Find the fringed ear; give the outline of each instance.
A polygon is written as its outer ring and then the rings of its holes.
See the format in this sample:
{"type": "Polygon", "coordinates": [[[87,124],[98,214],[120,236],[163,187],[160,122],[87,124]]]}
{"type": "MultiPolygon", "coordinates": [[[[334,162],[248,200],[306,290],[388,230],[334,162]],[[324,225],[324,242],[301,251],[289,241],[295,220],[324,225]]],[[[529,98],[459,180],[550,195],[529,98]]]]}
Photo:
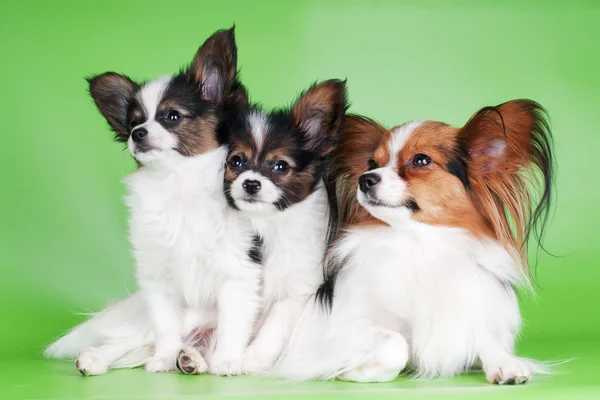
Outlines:
{"type": "Polygon", "coordinates": [[[295,124],[301,129],[305,136],[305,149],[311,151],[318,152],[325,156],[329,154],[335,147],[337,134],[348,106],[345,81],[337,80],[329,80],[313,86],[301,95],[292,108],[292,112],[295,124]]]}
{"type": "Polygon", "coordinates": [[[198,50],[187,72],[188,77],[201,88],[202,97],[206,100],[218,104],[227,103],[236,106],[245,107],[248,103],[248,97],[245,89],[238,80],[237,69],[237,49],[235,39],[235,26],[228,30],[220,30],[214,33],[198,50]]]}
{"type": "Polygon", "coordinates": [[[527,241],[532,230],[540,240],[549,214],[553,183],[553,169],[552,138],[545,111],[538,103],[528,100],[514,100],[495,107],[487,107],[476,113],[459,133],[459,140],[468,157],[468,172],[474,199],[478,207],[488,220],[498,239],[508,248],[512,248],[519,253],[523,266],[527,269],[527,241]],[[511,228],[512,223],[514,227],[514,234],[511,228]]]}
{"type": "Polygon", "coordinates": [[[87,79],[89,86],[89,91],[96,105],[115,133],[115,139],[118,141],[127,141],[129,134],[126,118],[129,105],[139,85],[126,76],[112,72],[108,72],[87,79]]]}

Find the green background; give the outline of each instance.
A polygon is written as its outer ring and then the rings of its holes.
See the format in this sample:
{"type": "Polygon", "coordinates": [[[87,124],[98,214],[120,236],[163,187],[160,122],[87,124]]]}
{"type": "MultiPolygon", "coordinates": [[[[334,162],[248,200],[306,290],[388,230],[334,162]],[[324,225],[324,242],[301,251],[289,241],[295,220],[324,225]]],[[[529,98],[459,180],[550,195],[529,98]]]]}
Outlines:
{"type": "Polygon", "coordinates": [[[0,1],[0,9],[0,269],[0,399],[163,398],[246,394],[258,398],[285,396],[327,398],[437,398],[526,397],[555,398],[600,396],[599,242],[600,204],[598,170],[594,157],[600,147],[598,117],[600,102],[600,6],[598,1],[531,2],[515,1],[209,1],[0,1]],[[461,126],[480,107],[523,97],[537,100],[549,110],[555,137],[558,169],[556,210],[545,241],[548,250],[562,257],[541,256],[537,266],[537,297],[525,296],[522,302],[525,325],[518,352],[539,359],[575,359],[557,368],[558,375],[536,379],[522,387],[498,387],[487,384],[480,372],[445,381],[414,382],[403,376],[392,384],[309,383],[291,386],[260,378],[185,377],[174,374],[150,375],[142,371],[117,371],[95,378],[81,378],[71,363],[42,360],[41,348],[85,317],[79,313],[92,311],[136,289],[128,246],[121,179],[136,168],[125,150],[111,141],[111,134],[88,95],[84,76],[109,70],[126,73],[137,79],[149,79],[173,72],[190,60],[197,48],[214,30],[231,26],[235,21],[242,78],[253,98],[268,107],[289,104],[299,92],[317,79],[347,78],[353,111],[370,116],[390,126],[414,119],[435,119],[461,126]]]}

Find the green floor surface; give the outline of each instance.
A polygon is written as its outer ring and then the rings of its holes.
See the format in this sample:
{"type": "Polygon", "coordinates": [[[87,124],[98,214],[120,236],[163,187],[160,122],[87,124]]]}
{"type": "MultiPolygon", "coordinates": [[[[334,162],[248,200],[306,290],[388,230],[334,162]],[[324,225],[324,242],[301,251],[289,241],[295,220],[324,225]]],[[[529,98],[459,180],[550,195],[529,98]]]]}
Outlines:
{"type": "Polygon", "coordinates": [[[310,382],[292,385],[274,379],[258,377],[242,377],[186,376],[175,373],[149,374],[142,370],[116,370],[102,376],[81,377],[72,362],[52,361],[42,359],[5,361],[0,362],[0,400],[42,400],[109,399],[114,400],[153,399],[205,399],[239,397],[246,399],[346,399],[452,399],[600,399],[600,346],[597,340],[581,341],[560,340],[529,343],[526,347],[526,354],[542,359],[572,359],[554,368],[556,374],[548,376],[537,376],[524,386],[498,386],[487,383],[482,372],[477,371],[448,380],[412,380],[408,377],[400,377],[395,382],[386,384],[357,384],[338,381],[332,382],[310,382]]]}

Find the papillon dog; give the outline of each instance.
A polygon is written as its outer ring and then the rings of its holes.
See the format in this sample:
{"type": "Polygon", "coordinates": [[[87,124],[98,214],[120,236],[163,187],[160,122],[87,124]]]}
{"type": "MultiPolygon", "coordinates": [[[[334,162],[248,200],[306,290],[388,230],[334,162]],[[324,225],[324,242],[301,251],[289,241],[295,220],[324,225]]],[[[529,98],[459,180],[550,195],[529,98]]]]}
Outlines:
{"type": "MultiPolygon", "coordinates": [[[[240,109],[230,114],[222,123],[223,135],[228,137],[229,151],[224,178],[224,190],[230,206],[250,219],[256,236],[256,261],[263,263],[261,311],[255,325],[255,335],[244,356],[243,372],[248,374],[264,372],[272,367],[283,350],[300,315],[323,279],[322,263],[326,247],[329,216],[328,195],[323,180],[330,156],[336,145],[338,131],[347,108],[345,81],[329,80],[312,87],[302,94],[290,108],[267,113],[257,106],[240,109]]],[[[192,374],[202,372],[196,366],[203,363],[199,349],[190,348],[191,352],[181,353],[178,363],[182,372],[192,374]]]]}
{"type": "Polygon", "coordinates": [[[530,379],[533,370],[541,365],[514,355],[514,345],[521,321],[515,290],[519,287],[531,288],[527,257],[528,237],[545,226],[551,201],[553,175],[552,138],[544,109],[537,103],[527,100],[516,100],[478,111],[461,129],[434,121],[414,121],[389,130],[367,118],[348,117],[333,159],[335,184],[342,226],[327,255],[326,279],[296,329],[290,344],[272,373],[294,380],[338,378],[358,382],[381,382],[393,380],[405,369],[421,377],[449,377],[480,365],[491,383],[520,384],[530,379]]]}
{"type": "Polygon", "coordinates": [[[147,83],[137,83],[125,76],[110,72],[89,79],[91,96],[114,132],[118,142],[125,143],[140,167],[125,179],[128,193],[130,240],[136,265],[139,292],[101,312],[77,327],[46,350],[46,356],[54,358],[77,357],[76,366],[83,375],[102,374],[112,367],[145,365],[146,371],[169,371],[175,369],[177,356],[184,348],[186,338],[211,335],[214,345],[207,359],[198,368],[221,376],[241,373],[244,351],[251,336],[256,314],[259,310],[261,266],[254,256],[255,248],[252,229],[248,221],[229,207],[223,192],[224,167],[228,151],[225,140],[219,133],[220,122],[229,109],[247,106],[247,95],[237,76],[237,52],[233,29],[216,32],[201,46],[189,67],[177,75],[164,77],[147,83]]]}

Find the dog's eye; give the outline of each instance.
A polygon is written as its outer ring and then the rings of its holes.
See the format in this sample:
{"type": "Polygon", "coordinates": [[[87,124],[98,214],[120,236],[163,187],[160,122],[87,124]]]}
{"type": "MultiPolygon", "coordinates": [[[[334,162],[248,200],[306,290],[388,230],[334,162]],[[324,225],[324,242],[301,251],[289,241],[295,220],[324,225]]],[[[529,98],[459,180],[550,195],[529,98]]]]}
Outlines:
{"type": "Polygon", "coordinates": [[[174,122],[179,120],[181,118],[181,114],[178,112],[174,110],[170,110],[166,115],[165,118],[170,121],[174,122]]]}
{"type": "Polygon", "coordinates": [[[230,159],[229,163],[232,168],[237,169],[238,169],[244,166],[245,163],[243,159],[239,156],[234,156],[230,159]]]}
{"type": "Polygon", "coordinates": [[[143,123],[144,122],[142,118],[136,117],[132,119],[131,120],[129,124],[131,130],[132,129],[137,126],[143,123]]]}
{"type": "Polygon", "coordinates": [[[287,162],[283,161],[278,161],[272,166],[272,170],[276,172],[285,172],[289,168],[289,164],[287,162]]]}
{"type": "Polygon", "coordinates": [[[373,159],[370,159],[368,162],[368,170],[373,170],[379,168],[379,166],[377,162],[373,159]]]}
{"type": "Polygon", "coordinates": [[[414,156],[412,161],[412,165],[415,167],[419,168],[424,167],[430,164],[431,162],[431,158],[425,154],[419,153],[414,156]]]}

